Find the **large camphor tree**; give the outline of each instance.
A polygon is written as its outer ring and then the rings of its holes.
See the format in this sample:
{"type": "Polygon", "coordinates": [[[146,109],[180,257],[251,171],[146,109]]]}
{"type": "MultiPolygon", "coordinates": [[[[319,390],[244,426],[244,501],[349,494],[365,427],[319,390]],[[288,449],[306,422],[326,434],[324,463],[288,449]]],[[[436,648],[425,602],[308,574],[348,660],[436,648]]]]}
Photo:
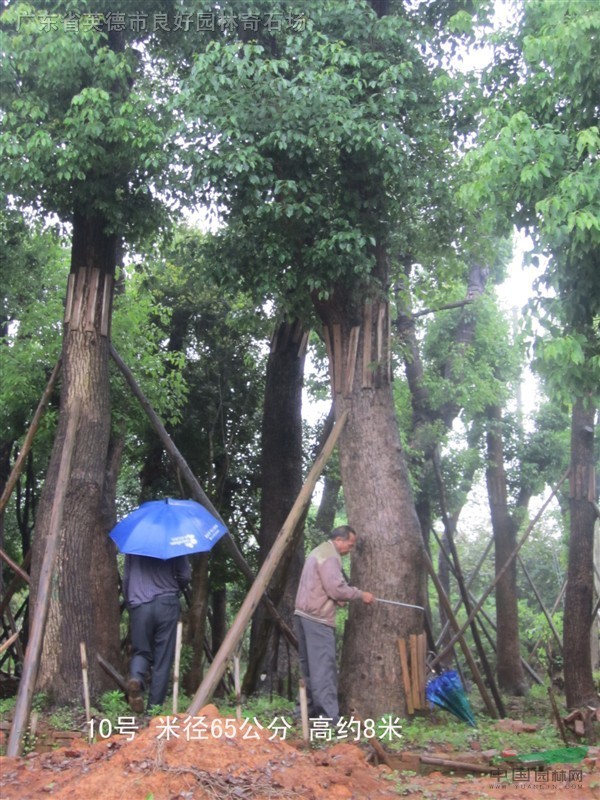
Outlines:
{"type": "Polygon", "coordinates": [[[548,259],[532,307],[542,327],[536,341],[536,363],[556,398],[571,409],[570,526],[568,579],[565,600],[564,651],[565,690],[568,707],[599,702],[591,670],[590,641],[593,605],[593,540],[597,501],[594,437],[600,386],[600,342],[598,332],[600,313],[600,180],[598,110],[600,103],[600,63],[596,49],[600,27],[600,7],[592,0],[525,0],[518,26],[508,36],[491,73],[494,91],[481,125],[482,149],[472,154],[478,177],[465,194],[475,208],[492,207],[531,234],[537,252],[548,259]]]}
{"type": "MultiPolygon", "coordinates": [[[[420,216],[437,215],[427,204],[428,179],[449,144],[440,126],[440,107],[432,72],[418,46],[424,32],[402,4],[382,2],[307,2],[295,28],[238,39],[227,35],[215,40],[198,56],[180,97],[185,119],[193,187],[222,203],[224,227],[218,234],[222,262],[228,265],[223,278],[244,285],[259,298],[273,301],[308,323],[315,315],[328,347],[332,390],[338,415],[347,409],[351,412],[340,440],[340,467],[349,522],[358,530],[360,540],[352,566],[351,582],[380,596],[424,606],[423,544],[395,416],[390,357],[390,285],[394,267],[392,252],[400,252],[420,216]]],[[[369,716],[405,710],[397,649],[397,638],[423,629],[419,612],[398,613],[398,608],[352,604],[346,628],[340,685],[344,707],[369,716]]],[[[233,15],[243,6],[231,3],[233,15]]]]}
{"type": "Polygon", "coordinates": [[[35,610],[37,584],[54,501],[64,438],[75,405],[81,408],[68,484],[37,687],[56,702],[70,703],[81,694],[80,642],[85,642],[90,659],[90,688],[93,697],[109,686],[94,657],[97,652],[115,663],[119,657],[119,613],[115,551],[106,534],[114,522],[114,499],[106,489],[111,436],[109,384],[109,342],[114,281],[124,242],[131,242],[138,233],[158,228],[162,213],[157,194],[169,155],[164,145],[164,114],[156,90],[152,95],[144,75],[144,55],[133,46],[145,34],[124,25],[109,28],[104,20],[94,20],[85,3],[14,4],[2,14],[2,132],[0,138],[4,193],[39,216],[61,221],[71,233],[71,267],[66,295],[62,357],[61,405],[57,432],[37,515],[32,564],[32,614],[35,610]]]}

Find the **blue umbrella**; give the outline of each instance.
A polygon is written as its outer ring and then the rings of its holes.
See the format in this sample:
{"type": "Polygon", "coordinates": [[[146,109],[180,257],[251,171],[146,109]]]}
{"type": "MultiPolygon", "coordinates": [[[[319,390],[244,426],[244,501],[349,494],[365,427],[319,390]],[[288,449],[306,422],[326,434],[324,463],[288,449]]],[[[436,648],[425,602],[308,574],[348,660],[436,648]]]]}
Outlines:
{"type": "Polygon", "coordinates": [[[476,722],[466,694],[463,687],[459,675],[453,670],[448,670],[429,681],[426,687],[426,697],[431,704],[439,706],[470,725],[476,728],[476,722]]]}
{"type": "Polygon", "coordinates": [[[148,556],[164,560],[192,553],[209,551],[228,529],[200,504],[192,500],[168,499],[145,502],[117,524],[109,534],[122,553],[148,556]]]}

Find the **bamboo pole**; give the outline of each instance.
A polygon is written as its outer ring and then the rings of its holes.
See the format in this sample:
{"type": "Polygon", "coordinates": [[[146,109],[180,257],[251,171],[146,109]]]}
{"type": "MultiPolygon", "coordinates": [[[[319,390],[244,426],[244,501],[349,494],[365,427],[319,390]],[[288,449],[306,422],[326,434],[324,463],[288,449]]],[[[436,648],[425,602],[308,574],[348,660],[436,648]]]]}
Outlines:
{"type": "MultiPolygon", "coordinates": [[[[436,450],[433,461],[439,492],[443,519],[446,537],[452,558],[449,564],[453,563],[455,577],[465,609],[468,615],[472,608],[467,588],[466,588],[459,557],[454,540],[453,532],[448,513],[444,485],[439,462],[439,451],[436,450]]],[[[497,708],[500,718],[504,718],[506,714],[505,708],[480,636],[477,624],[476,615],[474,615],[470,623],[471,633],[473,641],[479,657],[479,661],[482,667],[497,708]]]]}
{"type": "Polygon", "coordinates": [[[558,645],[559,651],[562,656],[563,653],[562,641],[557,631],[550,614],[546,607],[542,598],[527,568],[520,555],[516,556],[520,565],[533,591],[538,602],[558,645]]]}
{"type": "Polygon", "coordinates": [[[20,579],[28,585],[30,584],[30,578],[29,574],[22,569],[16,562],[15,563],[1,547],[0,549],[0,557],[10,568],[10,569],[20,577],[20,579]]]}
{"type": "Polygon", "coordinates": [[[10,647],[17,638],[19,636],[20,630],[16,630],[7,640],[0,645],[0,653],[2,653],[10,647]]]}
{"type": "Polygon", "coordinates": [[[272,577],[294,533],[298,521],[304,513],[310,502],[314,488],[337,442],[349,413],[347,409],[341,414],[311,469],[299,494],[272,547],[258,573],[255,582],[250,588],[234,621],[193,699],[188,711],[189,715],[194,715],[208,702],[223,673],[227,662],[243,635],[244,631],[272,577]]]}
{"type": "Polygon", "coordinates": [[[52,579],[62,525],[65,500],[80,413],[80,403],[77,399],[73,404],[69,418],[63,446],[49,528],[40,574],[36,607],[33,614],[28,644],[26,652],[6,754],[10,756],[18,756],[21,751],[23,738],[31,708],[33,694],[38,673],[45,629],[49,609],[52,579]]]}
{"type": "MultiPolygon", "coordinates": [[[[227,528],[226,524],[204,491],[184,458],[172,440],[160,419],[145,396],[128,367],[111,344],[110,349],[111,356],[121,371],[126,381],[147,415],[165,450],[189,487],[192,497],[202,505],[227,528]]],[[[226,534],[222,537],[217,547],[223,542],[234,562],[251,584],[255,579],[254,574],[242,555],[228,529],[226,534]]],[[[298,645],[295,634],[283,619],[268,596],[263,595],[262,600],[273,618],[285,637],[296,650],[298,645]]]]}
{"type": "Polygon", "coordinates": [[[299,686],[299,695],[300,705],[301,721],[303,740],[308,744],[310,735],[309,730],[309,725],[308,708],[306,687],[304,679],[300,677],[299,686]]]}
{"type": "Polygon", "coordinates": [[[61,359],[59,359],[56,364],[51,374],[39,403],[12,470],[0,499],[0,515],[4,513],[6,506],[22,470],[24,462],[32,446],[34,437],[46,407],[51,397],[61,366],[61,359]]]}
{"type": "Polygon", "coordinates": [[[242,716],[241,686],[240,665],[240,657],[239,652],[234,652],[233,656],[234,672],[234,684],[236,700],[236,719],[241,722],[242,716]]]}
{"type": "Polygon", "coordinates": [[[80,644],[80,653],[82,668],[82,673],[83,687],[86,722],[89,723],[91,718],[91,713],[90,698],[88,678],[88,663],[85,642],[81,641],[80,644]]]}
{"type": "Polygon", "coordinates": [[[176,641],[174,667],[173,684],[173,688],[172,709],[175,716],[178,712],[178,704],[180,675],[180,663],[182,640],[182,622],[180,619],[177,624],[176,635],[176,641]]]}
{"type": "MultiPolygon", "coordinates": [[[[464,632],[466,628],[461,630],[454,614],[449,600],[427,552],[425,551],[423,556],[426,567],[438,593],[439,599],[453,628],[457,632],[448,647],[448,651],[457,640],[460,645],[489,714],[493,718],[497,718],[497,710],[490,697],[483,681],[479,670],[464,638],[464,632]]],[[[433,661],[429,666],[433,668],[433,661]]],[[[437,660],[441,657],[438,653],[437,660]]]]}
{"type": "Polygon", "coordinates": [[[450,641],[436,656],[433,660],[431,666],[433,666],[441,660],[451,649],[454,644],[470,625],[473,620],[478,613],[487,598],[508,569],[532,531],[561,486],[570,474],[568,469],[562,476],[553,489],[550,495],[542,505],[540,509],[511,553],[491,584],[473,608],[464,624],[453,636],[450,641]]]}

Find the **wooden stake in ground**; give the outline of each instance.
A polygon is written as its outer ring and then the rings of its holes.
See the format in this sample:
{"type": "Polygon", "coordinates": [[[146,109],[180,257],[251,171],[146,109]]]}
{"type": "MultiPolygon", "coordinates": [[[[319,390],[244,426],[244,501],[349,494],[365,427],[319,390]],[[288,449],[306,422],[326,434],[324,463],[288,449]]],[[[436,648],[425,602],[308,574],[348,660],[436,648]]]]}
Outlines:
{"type": "Polygon", "coordinates": [[[88,663],[85,642],[80,642],[80,653],[82,668],[83,691],[84,695],[84,702],[86,718],[86,722],[89,724],[91,717],[90,699],[88,677],[88,663]]]}
{"type": "Polygon", "coordinates": [[[302,677],[299,682],[299,695],[301,719],[302,731],[303,739],[305,743],[309,744],[309,725],[308,708],[306,687],[304,679],[302,677]]]}
{"type": "Polygon", "coordinates": [[[180,619],[177,624],[176,635],[176,641],[174,665],[173,686],[173,702],[172,707],[174,716],[178,711],[178,702],[180,673],[180,663],[182,640],[182,622],[180,619]]]}
{"type": "Polygon", "coordinates": [[[229,659],[243,635],[244,631],[269,583],[293,535],[298,521],[310,502],[314,488],[335,446],[349,414],[346,409],[336,423],[321,452],[315,461],[297,498],[273,546],[268,554],[235,619],[193,699],[188,711],[189,715],[194,715],[208,702],[220,680],[229,659]]]}
{"type": "Polygon", "coordinates": [[[66,491],[71,469],[71,464],[80,414],[80,405],[77,400],[73,406],[67,427],[57,481],[56,492],[52,509],[48,537],[46,543],[40,574],[36,607],[33,614],[28,645],[25,655],[24,663],[6,754],[12,757],[20,755],[23,737],[31,709],[33,695],[38,672],[51,594],[51,586],[62,523],[66,491]]]}

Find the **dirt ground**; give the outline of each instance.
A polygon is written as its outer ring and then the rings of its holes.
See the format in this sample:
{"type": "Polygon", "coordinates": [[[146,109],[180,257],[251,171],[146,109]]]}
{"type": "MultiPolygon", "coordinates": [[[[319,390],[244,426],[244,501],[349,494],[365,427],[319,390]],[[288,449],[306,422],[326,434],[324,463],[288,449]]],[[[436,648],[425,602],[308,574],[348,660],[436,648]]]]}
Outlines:
{"type": "MultiPolygon", "coordinates": [[[[222,718],[214,706],[205,707],[191,726],[184,716],[152,719],[147,727],[132,729],[122,725],[121,732],[93,743],[77,738],[64,747],[45,753],[31,752],[25,758],[0,758],[0,800],[26,800],[49,797],[59,800],[210,800],[261,800],[265,798],[306,798],[310,800],[368,800],[406,796],[433,800],[468,799],[526,800],[542,793],[545,798],[600,798],[600,761],[592,757],[577,765],[554,765],[530,771],[508,769],[503,776],[491,767],[491,774],[476,776],[434,772],[424,776],[413,771],[397,771],[370,763],[375,749],[367,742],[326,742],[310,747],[287,738],[284,731],[275,732],[249,723],[222,718]]],[[[446,752],[442,756],[461,759],[446,752]]]]}

